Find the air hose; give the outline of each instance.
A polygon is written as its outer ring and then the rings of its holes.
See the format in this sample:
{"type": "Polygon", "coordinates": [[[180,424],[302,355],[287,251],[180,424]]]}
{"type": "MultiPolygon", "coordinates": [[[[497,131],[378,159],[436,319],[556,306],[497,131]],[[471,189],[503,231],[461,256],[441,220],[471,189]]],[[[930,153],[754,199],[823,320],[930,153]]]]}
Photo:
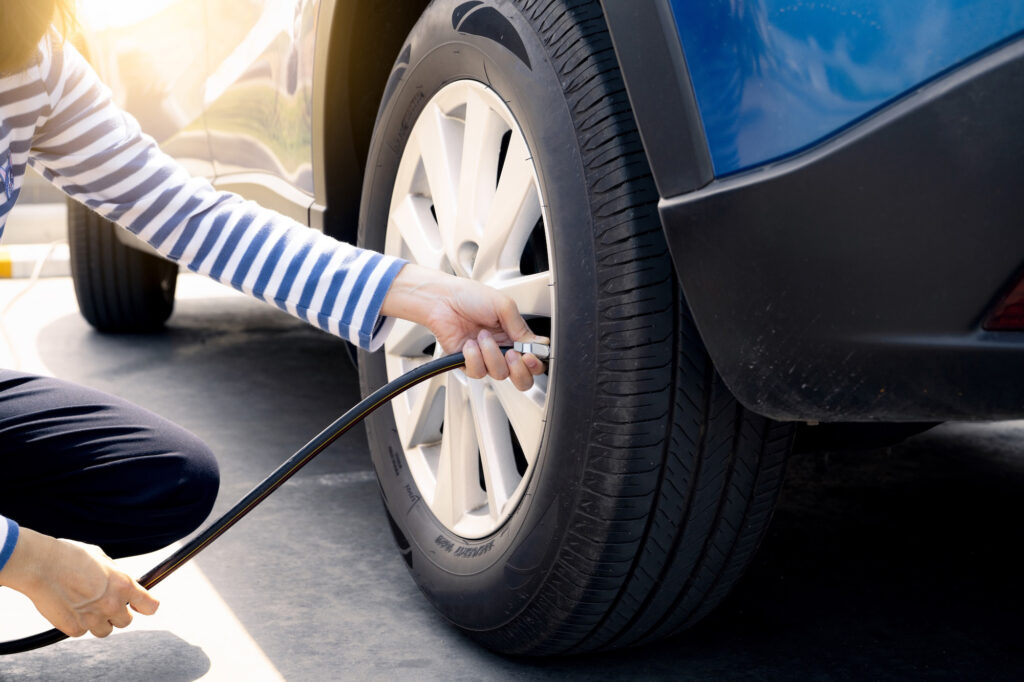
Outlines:
{"type": "MultiPolygon", "coordinates": [[[[465,366],[465,356],[460,352],[430,361],[406,373],[373,392],[333,422],[285,461],[226,512],[139,579],[138,583],[149,590],[193,558],[263,501],[293,475],[337,439],[381,406],[412,387],[432,377],[465,366]]],[[[38,649],[65,640],[68,636],[56,628],[24,638],[0,643],[0,655],[10,655],[38,649]]],[[[549,347],[543,344],[515,342],[513,349],[520,352],[533,354],[543,360],[548,359],[549,347]]]]}

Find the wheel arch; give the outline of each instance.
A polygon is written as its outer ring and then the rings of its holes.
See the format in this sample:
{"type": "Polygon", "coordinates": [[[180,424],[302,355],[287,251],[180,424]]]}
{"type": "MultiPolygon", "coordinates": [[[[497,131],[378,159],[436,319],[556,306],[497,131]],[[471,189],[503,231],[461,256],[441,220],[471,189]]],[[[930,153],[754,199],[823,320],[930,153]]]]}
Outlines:
{"type": "Polygon", "coordinates": [[[403,43],[428,0],[321,0],[318,22],[314,62],[313,161],[315,199],[310,209],[309,224],[338,239],[352,243],[356,241],[362,181],[369,145],[380,100],[394,61],[398,57],[403,43]]]}

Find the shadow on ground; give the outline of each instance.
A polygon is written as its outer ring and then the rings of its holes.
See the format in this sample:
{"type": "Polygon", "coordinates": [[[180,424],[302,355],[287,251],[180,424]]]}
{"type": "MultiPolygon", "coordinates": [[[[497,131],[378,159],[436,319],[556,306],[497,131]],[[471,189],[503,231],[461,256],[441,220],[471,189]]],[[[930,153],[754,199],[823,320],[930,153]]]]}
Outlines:
{"type": "Polygon", "coordinates": [[[114,680],[159,680],[163,682],[190,682],[204,676],[210,670],[210,660],[201,649],[186,642],[169,632],[157,631],[128,631],[100,640],[95,639],[67,640],[47,649],[0,659],[0,680],[24,682],[52,682],[56,680],[75,680],[79,682],[96,682],[114,680]],[[160,656],[145,655],[152,651],[160,651],[160,656]],[[168,669],[167,660],[174,660],[173,668],[168,669]]]}

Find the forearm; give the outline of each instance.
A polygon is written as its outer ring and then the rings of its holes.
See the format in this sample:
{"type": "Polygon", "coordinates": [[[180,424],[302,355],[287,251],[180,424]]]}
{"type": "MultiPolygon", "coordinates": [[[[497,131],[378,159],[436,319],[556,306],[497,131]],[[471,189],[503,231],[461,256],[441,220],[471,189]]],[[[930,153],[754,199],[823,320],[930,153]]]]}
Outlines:
{"type": "Polygon", "coordinates": [[[170,223],[143,224],[138,220],[125,223],[163,254],[191,269],[269,303],[318,327],[364,348],[374,349],[381,344],[380,307],[391,283],[403,264],[399,260],[339,242],[254,203],[203,188],[190,193],[197,199],[210,194],[217,197],[210,208],[184,218],[173,216],[170,223]]]}
{"type": "Polygon", "coordinates": [[[146,151],[153,159],[140,161],[139,176],[153,169],[173,169],[163,183],[152,187],[141,181],[124,196],[98,197],[90,193],[79,193],[77,197],[147,241],[160,253],[190,269],[267,302],[330,333],[372,350],[381,344],[380,305],[402,261],[345,244],[240,197],[215,190],[204,180],[190,177],[172,160],[153,146],[146,151]]]}
{"type": "Polygon", "coordinates": [[[4,564],[0,569],[0,584],[26,594],[30,594],[38,576],[38,567],[46,563],[48,540],[55,540],[26,528],[21,528],[16,534],[14,543],[10,548],[10,552],[4,564]]]}
{"type": "Polygon", "coordinates": [[[55,185],[106,218],[130,230],[172,260],[276,306],[331,333],[373,350],[383,339],[379,310],[386,292],[402,264],[400,260],[344,244],[273,211],[229,193],[217,191],[204,178],[194,178],[141,131],[135,119],[117,107],[88,64],[70,45],[40,67],[50,101],[33,136],[29,161],[55,185]]]}

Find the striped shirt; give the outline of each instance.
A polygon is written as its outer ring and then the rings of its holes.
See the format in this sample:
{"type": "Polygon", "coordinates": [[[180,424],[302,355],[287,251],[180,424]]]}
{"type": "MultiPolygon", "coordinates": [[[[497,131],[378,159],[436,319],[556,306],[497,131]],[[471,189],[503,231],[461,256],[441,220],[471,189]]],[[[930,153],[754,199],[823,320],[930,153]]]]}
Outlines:
{"type": "MultiPolygon", "coordinates": [[[[383,299],[404,261],[344,244],[236,195],[215,190],[206,179],[191,177],[176,161],[160,151],[153,139],[142,133],[136,120],[113,104],[110,92],[70,43],[58,48],[44,37],[32,66],[18,73],[0,77],[0,235],[21,188],[27,164],[67,194],[140,237],[168,258],[278,307],[322,329],[372,351],[381,346],[391,321],[379,318],[383,299]]],[[[17,540],[17,526],[0,516],[0,570],[17,540]]]]}

